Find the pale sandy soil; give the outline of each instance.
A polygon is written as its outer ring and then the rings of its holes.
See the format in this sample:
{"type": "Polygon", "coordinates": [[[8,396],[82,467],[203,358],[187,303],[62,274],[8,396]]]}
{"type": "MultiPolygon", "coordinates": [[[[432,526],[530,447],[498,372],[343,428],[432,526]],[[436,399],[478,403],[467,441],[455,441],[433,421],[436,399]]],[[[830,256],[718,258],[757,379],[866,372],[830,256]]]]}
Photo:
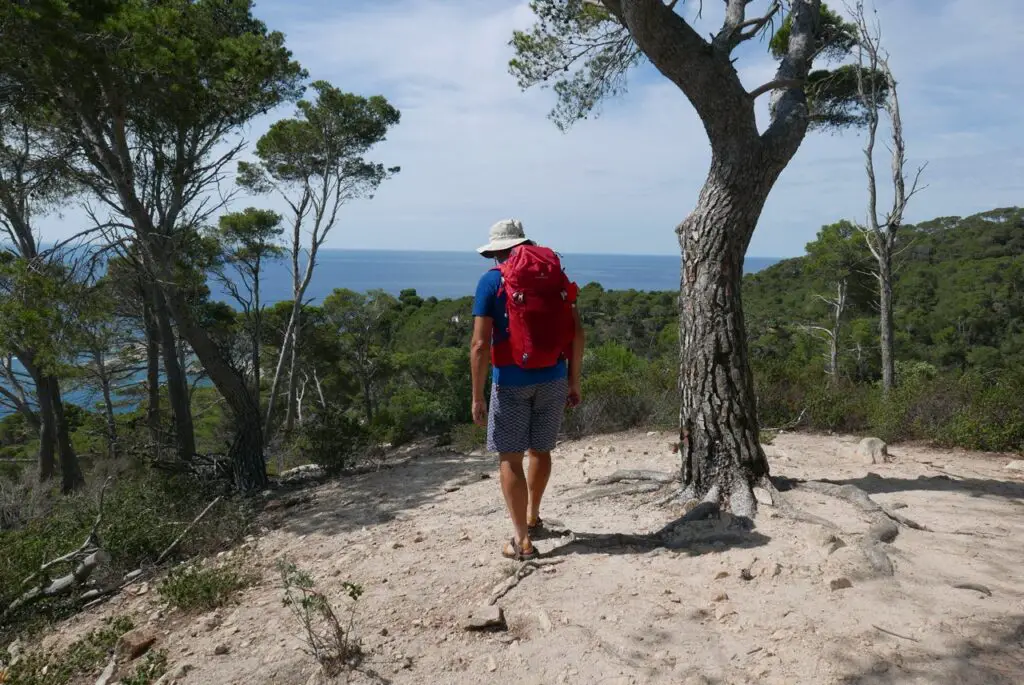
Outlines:
{"type": "Polygon", "coordinates": [[[679,459],[668,450],[669,435],[621,434],[565,443],[558,449],[544,516],[564,523],[577,537],[540,541],[537,547],[562,563],[532,574],[500,601],[510,626],[507,632],[471,633],[462,629],[463,616],[486,599],[512,568],[498,553],[511,531],[497,487],[495,458],[427,448],[396,467],[313,488],[312,502],[275,513],[266,533],[248,545],[250,563],[264,579],[216,617],[161,610],[157,592],[135,590],[66,624],[52,640],[66,641],[107,615],[130,612],[155,630],[172,667],[164,683],[261,685],[314,683],[322,681],[296,634],[297,625],[282,603],[274,562],[284,556],[311,571],[320,586],[343,607],[341,583],[347,580],[364,585],[355,627],[368,655],[361,670],[348,675],[352,683],[599,683],[956,684],[1024,684],[1024,478],[1003,468],[1011,457],[895,446],[893,463],[864,466],[855,455],[856,438],[784,433],[767,449],[774,475],[857,484],[882,504],[932,530],[928,532],[904,528],[886,549],[896,568],[893,577],[879,577],[866,562],[858,542],[869,525],[864,515],[845,501],[797,489],[787,493],[792,504],[836,523],[845,546],[830,553],[823,527],[781,516],[778,507],[762,506],[754,530],[737,541],[695,544],[683,551],[617,544],[615,534],[641,535],[658,530],[682,512],[652,503],[666,491],[591,498],[593,494],[631,486],[602,488],[591,482],[624,467],[675,471],[679,459]],[[992,595],[952,587],[962,583],[982,584],[992,595]],[[848,579],[853,586],[832,591],[830,580],[848,579]]]}

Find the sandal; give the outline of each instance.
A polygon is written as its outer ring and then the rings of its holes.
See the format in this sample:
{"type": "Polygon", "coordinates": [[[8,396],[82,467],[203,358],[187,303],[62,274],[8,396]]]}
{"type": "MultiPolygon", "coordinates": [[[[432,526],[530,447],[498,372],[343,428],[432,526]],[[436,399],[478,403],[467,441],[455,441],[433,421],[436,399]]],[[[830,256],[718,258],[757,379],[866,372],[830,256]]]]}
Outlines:
{"type": "Polygon", "coordinates": [[[514,537],[509,540],[502,552],[502,556],[518,561],[524,561],[536,559],[541,555],[533,544],[528,552],[524,552],[517,541],[514,537]]]}

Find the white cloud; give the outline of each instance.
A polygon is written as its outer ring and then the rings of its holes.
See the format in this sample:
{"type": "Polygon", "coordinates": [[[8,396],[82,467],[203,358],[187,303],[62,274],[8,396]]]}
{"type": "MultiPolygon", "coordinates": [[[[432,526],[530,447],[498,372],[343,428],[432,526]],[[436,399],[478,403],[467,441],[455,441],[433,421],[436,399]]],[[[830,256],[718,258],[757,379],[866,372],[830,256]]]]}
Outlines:
{"type": "MultiPolygon", "coordinates": [[[[509,0],[396,0],[350,3],[303,0],[267,0],[256,7],[271,27],[283,30],[294,53],[312,75],[364,94],[383,93],[403,112],[402,122],[374,155],[384,163],[401,165],[403,172],[383,186],[375,199],[350,205],[330,243],[335,247],[439,249],[469,250],[481,242],[490,223],[505,216],[518,215],[536,237],[565,251],[671,253],[677,250],[673,228],[693,208],[710,156],[703,128],[682,94],[663,78],[648,73],[635,80],[628,95],[605,104],[602,116],[561,134],[545,116],[555,99],[549,91],[520,92],[507,70],[512,30],[529,26],[532,18],[526,3],[509,0]]],[[[1023,201],[1020,158],[1024,143],[1017,122],[1024,99],[1024,76],[1012,66],[1024,63],[1024,48],[1015,33],[1024,22],[1024,4],[1018,0],[988,0],[982,10],[976,0],[880,0],[880,16],[901,88],[911,160],[931,160],[925,179],[931,186],[911,207],[911,220],[972,212],[1023,201]]],[[[863,160],[858,136],[811,134],[772,192],[749,254],[786,256],[798,253],[821,225],[843,217],[860,218],[864,205],[863,160]]],[[[773,66],[761,42],[743,47],[738,68],[748,88],[770,78],[773,66]]],[[[706,3],[701,33],[712,31],[718,3],[706,3]]]]}

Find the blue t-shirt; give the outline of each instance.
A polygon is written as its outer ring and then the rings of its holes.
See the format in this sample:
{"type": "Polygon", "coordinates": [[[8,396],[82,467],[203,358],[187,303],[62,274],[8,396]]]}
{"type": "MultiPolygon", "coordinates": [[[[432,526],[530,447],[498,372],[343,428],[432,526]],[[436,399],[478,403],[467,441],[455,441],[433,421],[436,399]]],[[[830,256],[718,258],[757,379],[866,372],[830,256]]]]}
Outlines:
{"type": "MultiPolygon", "coordinates": [[[[474,317],[490,317],[493,321],[492,345],[505,341],[508,337],[508,318],[505,294],[499,295],[502,274],[496,270],[489,270],[479,280],[474,298],[473,313],[474,317]]],[[[567,363],[563,360],[554,366],[540,369],[524,369],[514,364],[506,366],[494,366],[492,380],[495,385],[519,386],[543,383],[565,378],[567,374],[567,363]]]]}

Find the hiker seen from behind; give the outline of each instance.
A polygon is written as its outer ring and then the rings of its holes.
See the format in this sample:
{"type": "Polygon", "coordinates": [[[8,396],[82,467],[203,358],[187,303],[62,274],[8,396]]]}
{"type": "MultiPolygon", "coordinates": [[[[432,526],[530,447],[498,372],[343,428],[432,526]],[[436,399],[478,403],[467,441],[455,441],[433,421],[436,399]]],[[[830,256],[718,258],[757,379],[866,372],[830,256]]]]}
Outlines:
{"type": "Polygon", "coordinates": [[[532,541],[544,530],[539,508],[551,473],[551,452],[555,447],[566,406],[579,405],[584,334],[576,306],[578,287],[567,276],[556,253],[527,239],[521,222],[510,218],[490,227],[490,242],[477,250],[483,257],[494,259],[497,265],[479,278],[473,307],[474,325],[471,352],[473,419],[479,425],[487,425],[487,448],[499,454],[501,487],[515,532],[502,551],[505,556],[522,561],[540,556],[532,541]],[[492,369],[489,403],[485,395],[489,365],[492,369]]]}

